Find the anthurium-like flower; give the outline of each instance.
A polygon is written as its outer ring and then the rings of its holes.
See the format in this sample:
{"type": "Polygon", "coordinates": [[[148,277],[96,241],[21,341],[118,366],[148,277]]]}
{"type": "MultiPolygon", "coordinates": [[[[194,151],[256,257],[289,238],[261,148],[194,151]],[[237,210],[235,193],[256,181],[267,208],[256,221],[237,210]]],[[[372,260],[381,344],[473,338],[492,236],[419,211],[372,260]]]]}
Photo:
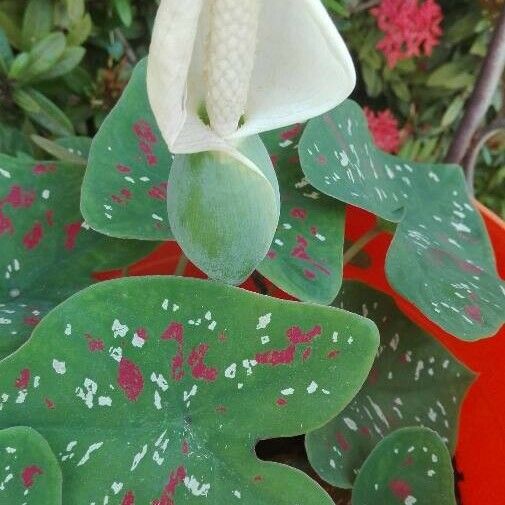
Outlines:
{"type": "Polygon", "coordinates": [[[147,80],[149,98],[158,123],[170,150],[174,153],[190,153],[213,150],[230,150],[230,141],[306,120],[332,109],[350,94],[355,84],[355,71],[347,49],[320,0],[161,0],[154,28],[149,56],[147,80]]]}
{"type": "Polygon", "coordinates": [[[349,95],[355,84],[354,67],[346,47],[320,0],[161,0],[154,27],[147,68],[147,89],[150,103],[161,132],[171,152],[176,154],[169,179],[168,216],[173,234],[188,257],[211,277],[231,283],[241,283],[268,253],[278,223],[280,208],[279,190],[274,170],[267,151],[257,134],[306,120],[332,109],[349,95]]]}

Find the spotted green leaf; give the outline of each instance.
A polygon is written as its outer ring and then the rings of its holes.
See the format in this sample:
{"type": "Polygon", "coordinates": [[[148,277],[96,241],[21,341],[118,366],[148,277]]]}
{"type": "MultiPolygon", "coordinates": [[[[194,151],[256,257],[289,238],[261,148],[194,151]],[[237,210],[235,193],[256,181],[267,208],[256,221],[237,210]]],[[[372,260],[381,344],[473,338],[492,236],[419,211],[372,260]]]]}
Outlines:
{"type": "Polygon", "coordinates": [[[36,427],[59,457],[63,474],[63,500],[66,505],[94,503],[122,504],[169,503],[196,504],[206,497],[210,503],[331,505],[331,499],[302,472],[281,465],[259,461],[253,452],[257,440],[299,434],[319,427],[340,411],[359,390],[371,366],[378,344],[377,328],[371,321],[338,309],[278,300],[208,281],[171,277],[124,278],[97,284],[71,297],[44,318],[26,345],[0,363],[0,428],[22,423],[36,427]],[[337,331],[342,339],[334,342],[337,331]]]}
{"type": "Polygon", "coordinates": [[[8,505],[62,505],[62,480],[61,471],[56,458],[45,439],[31,428],[21,427],[16,427],[0,431],[0,503],[8,505]]]}
{"type": "Polygon", "coordinates": [[[232,284],[240,284],[252,273],[268,252],[278,222],[280,209],[279,188],[271,161],[264,145],[258,135],[243,140],[238,147],[241,153],[255,164],[261,171],[255,171],[245,164],[232,157],[222,153],[212,152],[176,156],[170,173],[169,184],[171,195],[168,201],[169,222],[175,238],[189,259],[210,277],[232,284]]]}
{"type": "Polygon", "coordinates": [[[320,191],[337,199],[366,209],[387,220],[399,223],[387,257],[386,272],[391,285],[401,294],[416,305],[425,315],[449,332],[464,340],[474,340],[494,334],[504,322],[505,308],[505,287],[497,273],[492,249],[482,220],[467,192],[461,168],[453,165],[438,165],[407,162],[378,150],[373,144],[366,125],[366,120],[359,106],[350,100],[332,111],[309,122],[300,143],[300,156],[303,170],[309,182],[320,191]]]}
{"type": "Polygon", "coordinates": [[[331,303],[335,298],[342,283],[342,257],[344,234],[344,207],[311,187],[305,179],[300,167],[298,156],[298,142],[302,132],[301,124],[288,128],[278,130],[262,135],[275,167],[281,191],[281,215],[274,239],[267,256],[258,269],[263,275],[290,294],[301,300],[325,304],[331,303]]]}
{"type": "Polygon", "coordinates": [[[83,171],[79,166],[54,162],[36,162],[11,158],[0,154],[0,357],[13,350],[28,337],[32,330],[46,312],[71,294],[93,282],[93,272],[124,266],[148,253],[153,247],[148,243],[111,239],[91,231],[80,215],[79,208],[79,197],[83,171]]]}
{"type": "Polygon", "coordinates": [[[450,456],[443,442],[437,434],[428,428],[405,428],[394,432],[380,442],[367,459],[358,475],[352,496],[352,505],[410,505],[419,504],[456,505],[454,493],[454,476],[450,456]]]}
{"type": "Polygon", "coordinates": [[[102,233],[115,237],[148,240],[164,240],[172,238],[166,210],[167,183],[172,162],[172,156],[162,138],[148,101],[145,79],[147,60],[143,59],[136,67],[128,85],[118,103],[103,123],[92,143],[87,169],[83,184],[81,208],[85,218],[92,228],[102,233]]]}
{"type": "Polygon", "coordinates": [[[377,324],[381,337],[379,352],[366,383],[355,398],[338,416],[325,426],[307,435],[306,446],[310,462],[319,475],[334,486],[346,488],[351,487],[360,468],[367,456],[380,441],[391,432],[402,427],[425,426],[437,431],[453,453],[457,442],[459,412],[466,392],[473,378],[473,374],[453,358],[450,353],[428,334],[415,325],[400,312],[391,298],[359,283],[346,282],[334,305],[356,313],[361,313],[377,324]]]}

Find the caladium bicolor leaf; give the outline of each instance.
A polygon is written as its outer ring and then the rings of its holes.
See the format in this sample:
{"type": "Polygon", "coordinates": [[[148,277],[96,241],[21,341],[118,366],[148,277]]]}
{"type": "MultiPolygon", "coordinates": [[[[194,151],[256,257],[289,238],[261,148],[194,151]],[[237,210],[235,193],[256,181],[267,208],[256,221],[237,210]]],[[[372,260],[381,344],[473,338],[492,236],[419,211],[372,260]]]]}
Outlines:
{"type": "Polygon", "coordinates": [[[44,438],[33,429],[25,427],[15,427],[0,431],[0,503],[8,505],[62,505],[62,476],[58,462],[49,445],[44,438]]]}
{"type": "Polygon", "coordinates": [[[443,442],[435,432],[426,428],[404,428],[393,433],[384,439],[374,450],[364,464],[357,478],[352,497],[352,505],[410,505],[419,504],[456,505],[454,493],[454,476],[450,456],[443,442]]]}
{"type": "Polygon", "coordinates": [[[31,139],[35,144],[57,160],[86,166],[92,139],[88,137],[80,137],[76,136],[57,139],[53,141],[37,135],[31,135],[31,139]]]}
{"type": "Polygon", "coordinates": [[[55,306],[55,302],[36,299],[24,300],[28,303],[24,303],[23,298],[20,302],[12,301],[0,302],[0,360],[12,353],[24,343],[35,327],[45,315],[55,306]]]}
{"type": "Polygon", "coordinates": [[[379,442],[389,433],[402,427],[425,426],[437,431],[452,452],[456,447],[459,414],[465,394],[473,378],[473,374],[453,358],[445,348],[401,313],[391,298],[360,283],[346,282],[334,305],[356,313],[361,313],[377,324],[381,337],[381,343],[376,361],[364,386],[350,404],[331,422],[306,436],[307,453],[313,467],[323,479],[336,486],[346,488],[351,487],[365,459],[379,442]]]}
{"type": "Polygon", "coordinates": [[[188,258],[211,278],[233,284],[240,284],[251,274],[267,254],[278,223],[280,207],[279,189],[275,173],[267,151],[258,135],[241,140],[236,147],[245,158],[252,161],[260,171],[254,170],[242,161],[225,153],[209,152],[176,156],[170,173],[169,184],[171,196],[168,200],[168,218],[175,238],[188,258]]]}
{"type": "Polygon", "coordinates": [[[125,266],[148,253],[154,247],[148,243],[111,239],[90,230],[83,220],[79,210],[79,196],[83,173],[82,167],[56,162],[33,162],[0,155],[0,259],[1,263],[0,288],[0,303],[4,304],[0,309],[0,356],[27,338],[44,313],[70,295],[93,282],[92,272],[125,266]]]}
{"type": "Polygon", "coordinates": [[[105,120],[93,141],[83,185],[81,206],[84,217],[92,228],[102,233],[116,237],[149,240],[164,240],[172,238],[166,212],[167,184],[173,156],[168,150],[159,130],[149,104],[146,88],[146,60],[142,60],[136,67],[131,78],[118,103],[105,120]]]}
{"type": "Polygon", "coordinates": [[[301,300],[325,304],[331,303],[335,298],[340,288],[342,280],[342,258],[344,235],[344,206],[315,190],[306,181],[300,167],[298,155],[298,142],[303,130],[301,124],[261,135],[275,166],[281,193],[281,213],[277,230],[272,244],[267,256],[257,269],[267,278],[288,293],[301,300]]]}
{"type": "Polygon", "coordinates": [[[505,286],[497,274],[493,253],[483,222],[467,193],[462,171],[458,166],[411,163],[380,151],[373,145],[362,110],[351,100],[329,113],[310,121],[305,130],[300,145],[300,155],[303,169],[309,182],[322,192],[342,201],[364,208],[387,220],[399,223],[387,257],[386,272],[391,285],[401,294],[414,304],[428,317],[447,331],[464,340],[474,340],[494,334],[504,322],[505,308],[505,286]]]}
{"type": "Polygon", "coordinates": [[[44,318],[26,345],[0,363],[0,428],[24,423],[35,427],[46,438],[62,464],[64,504],[105,503],[110,505],[156,503],[198,504],[204,496],[211,503],[331,505],[326,493],[301,472],[274,463],[262,462],[254,456],[254,446],[259,439],[300,434],[324,424],[351,400],[366,378],[379,344],[376,326],[365,318],[337,309],[278,300],[212,282],[176,277],[126,278],[97,284],[68,299],[44,318]]]}

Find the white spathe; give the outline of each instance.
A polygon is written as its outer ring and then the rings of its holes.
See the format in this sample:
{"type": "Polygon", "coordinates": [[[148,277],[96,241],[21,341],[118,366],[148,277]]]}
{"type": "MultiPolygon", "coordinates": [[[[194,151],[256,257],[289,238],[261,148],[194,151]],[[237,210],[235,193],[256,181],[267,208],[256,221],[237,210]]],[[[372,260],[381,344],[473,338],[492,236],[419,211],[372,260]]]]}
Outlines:
{"type": "Polygon", "coordinates": [[[238,139],[306,120],[319,115],[333,108],[349,96],[355,85],[355,71],[349,52],[320,0],[161,0],[154,27],[148,62],[147,85],[150,104],[167,145],[173,153],[192,153],[214,150],[227,152],[244,160],[233,146],[238,139]],[[206,111],[210,126],[201,119],[202,111],[206,111]]]}

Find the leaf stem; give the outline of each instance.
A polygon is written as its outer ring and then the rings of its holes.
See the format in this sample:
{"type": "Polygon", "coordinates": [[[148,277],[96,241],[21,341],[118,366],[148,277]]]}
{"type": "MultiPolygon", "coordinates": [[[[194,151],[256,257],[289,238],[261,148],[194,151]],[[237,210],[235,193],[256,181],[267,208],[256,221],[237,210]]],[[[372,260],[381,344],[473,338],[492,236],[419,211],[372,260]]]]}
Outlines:
{"type": "Polygon", "coordinates": [[[461,163],[467,154],[473,138],[489,107],[505,67],[505,6],[501,12],[486,55],[474,88],[470,97],[462,120],[457,130],[445,160],[449,163],[461,163]]]}
{"type": "Polygon", "coordinates": [[[475,169],[479,154],[486,143],[489,140],[501,131],[505,131],[505,118],[498,118],[483,129],[474,141],[463,161],[463,165],[465,168],[467,184],[469,192],[473,197],[474,191],[475,169]]]}
{"type": "Polygon", "coordinates": [[[185,270],[189,263],[189,261],[185,254],[181,251],[181,255],[174,271],[173,275],[176,276],[184,276],[184,274],[185,270]]]}
{"type": "Polygon", "coordinates": [[[120,28],[118,28],[113,31],[123,46],[124,52],[127,59],[130,65],[134,66],[138,63],[138,59],[132,47],[129,42],[124,35],[120,28]]]}
{"type": "Polygon", "coordinates": [[[258,271],[254,271],[251,275],[251,277],[255,285],[258,289],[261,294],[265,295],[269,295],[269,291],[267,286],[263,278],[259,273],[258,271]]]}
{"type": "Polygon", "coordinates": [[[362,249],[375,238],[384,231],[381,225],[379,223],[365,233],[348,248],[345,252],[343,256],[343,264],[344,266],[351,262],[362,249]]]}
{"type": "Polygon", "coordinates": [[[380,3],[380,0],[369,0],[359,4],[351,10],[351,14],[355,14],[369,9],[374,7],[380,3]]]}

